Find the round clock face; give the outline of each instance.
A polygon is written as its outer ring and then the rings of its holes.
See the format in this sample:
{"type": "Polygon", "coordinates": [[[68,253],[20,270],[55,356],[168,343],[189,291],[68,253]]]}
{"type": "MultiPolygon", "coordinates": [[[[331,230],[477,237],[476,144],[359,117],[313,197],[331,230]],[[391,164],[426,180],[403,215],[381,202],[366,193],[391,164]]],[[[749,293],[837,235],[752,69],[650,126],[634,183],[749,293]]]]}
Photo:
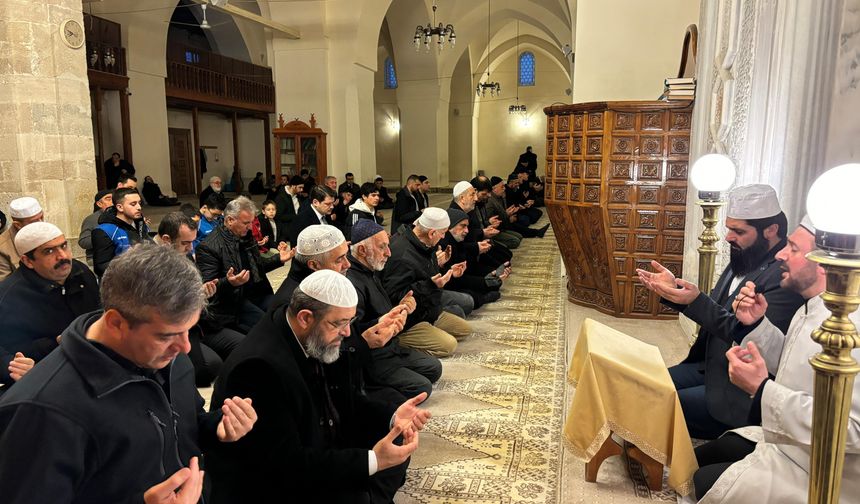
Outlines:
{"type": "Polygon", "coordinates": [[[65,44],[74,49],[82,47],[84,43],[84,33],[82,25],[76,20],[69,19],[60,24],[60,35],[65,44]]]}

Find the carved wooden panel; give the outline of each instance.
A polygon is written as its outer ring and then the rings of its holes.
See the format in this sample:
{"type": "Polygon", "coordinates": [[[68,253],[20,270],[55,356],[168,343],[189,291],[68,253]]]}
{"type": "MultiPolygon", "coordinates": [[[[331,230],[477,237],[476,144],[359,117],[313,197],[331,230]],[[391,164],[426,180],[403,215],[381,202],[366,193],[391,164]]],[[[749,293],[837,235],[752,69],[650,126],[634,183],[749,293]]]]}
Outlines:
{"type": "Polygon", "coordinates": [[[552,138],[547,140],[547,144],[546,151],[548,156],[555,154],[555,153],[554,149],[553,151],[554,145],[552,138]]]}
{"type": "Polygon", "coordinates": [[[672,180],[686,181],[688,176],[688,162],[668,162],[668,168],[667,179],[672,180]]]}
{"type": "Polygon", "coordinates": [[[619,137],[614,137],[612,144],[612,155],[632,155],[635,146],[635,142],[633,137],[628,137],[623,136],[619,137]]]}
{"type": "Polygon", "coordinates": [[[563,133],[570,131],[570,116],[564,115],[563,116],[559,116],[558,121],[558,131],[563,133]]]}
{"type": "Polygon", "coordinates": [[[588,131],[603,130],[603,112],[593,113],[588,114],[588,131]]]}
{"type": "Polygon", "coordinates": [[[645,161],[639,163],[638,180],[643,181],[650,181],[661,180],[662,176],[662,161],[645,161]]]}
{"type": "Polygon", "coordinates": [[[630,130],[634,129],[635,125],[635,114],[623,112],[620,112],[615,114],[615,121],[614,128],[617,130],[630,130]]]}
{"type": "Polygon", "coordinates": [[[589,137],[587,145],[587,154],[591,156],[596,155],[600,155],[602,152],[602,137],[589,137]]]}
{"type": "Polygon", "coordinates": [[[610,197],[609,201],[612,203],[630,203],[631,186],[625,186],[612,186],[610,189],[610,197]]]}
{"type": "Polygon", "coordinates": [[[642,135],[640,138],[640,155],[649,156],[661,156],[663,153],[663,136],[648,136],[642,135]]]}
{"type": "Polygon", "coordinates": [[[547,129],[548,133],[553,133],[554,131],[554,125],[556,118],[555,116],[549,116],[551,117],[547,117],[547,129]]]}
{"type": "Polygon", "coordinates": [[[611,168],[610,178],[614,180],[633,180],[633,161],[612,161],[611,168]]]}
{"type": "Polygon", "coordinates": [[[614,227],[629,228],[629,210],[625,209],[609,209],[609,225],[614,227]]]}
{"type": "Polygon", "coordinates": [[[690,143],[691,106],[676,102],[606,102],[551,108],[552,120],[548,121],[548,166],[547,211],[552,221],[568,273],[568,291],[570,300],[619,316],[638,318],[674,318],[676,313],[666,308],[639,282],[635,272],[636,268],[650,268],[650,260],[658,260],[680,278],[683,253],[690,143]]]}
{"type": "Polygon", "coordinates": [[[637,203],[641,205],[655,205],[659,203],[659,194],[660,190],[659,186],[639,186],[637,203]]]}
{"type": "Polygon", "coordinates": [[[641,229],[652,230],[656,230],[658,226],[657,220],[658,218],[658,211],[641,210],[637,210],[637,218],[636,227],[641,229]]]}

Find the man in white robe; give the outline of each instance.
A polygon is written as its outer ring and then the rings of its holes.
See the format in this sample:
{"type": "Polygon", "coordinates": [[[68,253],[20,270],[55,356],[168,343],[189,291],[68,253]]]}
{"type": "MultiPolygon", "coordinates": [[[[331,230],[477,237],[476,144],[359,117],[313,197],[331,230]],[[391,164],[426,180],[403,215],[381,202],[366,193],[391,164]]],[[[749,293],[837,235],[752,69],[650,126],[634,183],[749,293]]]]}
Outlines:
{"type": "MultiPolygon", "coordinates": [[[[756,326],[739,345],[727,351],[730,381],[754,397],[751,419],[760,420],[760,427],[747,427],[730,433],[696,449],[701,468],[696,474],[696,494],[702,504],[721,503],[807,503],[813,408],[814,372],[808,360],[822,348],[811,339],[811,334],[830,314],[820,296],[826,285],[825,272],[818,264],[806,259],[806,254],[815,249],[814,231],[807,217],[789,238],[788,245],[775,256],[782,262],[782,286],[798,292],[807,301],[796,313],[785,336],[764,315],[768,303],[763,296],[755,293],[755,285],[749,282],[743,287],[735,304],[736,315],[743,324],[756,326]],[[702,459],[701,454],[717,453],[720,444],[740,452],[732,465],[702,459]],[[756,443],[745,453],[738,435],[756,443]],[[713,476],[713,468],[723,469],[716,482],[704,476],[713,476]],[[713,484],[708,488],[699,488],[703,484],[713,484]]],[[[854,382],[854,400],[850,413],[840,503],[858,502],[860,498],[860,379],[854,382]]],[[[850,316],[856,326],[860,320],[860,313],[856,312],[850,316]]],[[[851,354],[860,361],[860,348],[851,354]]]]}

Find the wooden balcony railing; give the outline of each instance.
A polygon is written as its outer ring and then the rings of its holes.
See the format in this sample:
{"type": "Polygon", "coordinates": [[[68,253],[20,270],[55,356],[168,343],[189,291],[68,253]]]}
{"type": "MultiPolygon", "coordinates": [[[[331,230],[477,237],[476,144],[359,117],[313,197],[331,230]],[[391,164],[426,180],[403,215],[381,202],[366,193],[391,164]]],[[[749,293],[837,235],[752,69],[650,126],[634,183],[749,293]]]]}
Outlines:
{"type": "Polygon", "coordinates": [[[264,112],[275,112],[275,93],[273,84],[262,83],[220,72],[209,70],[193,64],[187,64],[176,61],[167,61],[167,68],[166,91],[169,97],[224,106],[235,107],[264,112]]]}
{"type": "Polygon", "coordinates": [[[88,69],[123,76],[127,75],[126,58],[125,48],[120,46],[102,42],[88,40],[86,43],[87,63],[88,69]]]}

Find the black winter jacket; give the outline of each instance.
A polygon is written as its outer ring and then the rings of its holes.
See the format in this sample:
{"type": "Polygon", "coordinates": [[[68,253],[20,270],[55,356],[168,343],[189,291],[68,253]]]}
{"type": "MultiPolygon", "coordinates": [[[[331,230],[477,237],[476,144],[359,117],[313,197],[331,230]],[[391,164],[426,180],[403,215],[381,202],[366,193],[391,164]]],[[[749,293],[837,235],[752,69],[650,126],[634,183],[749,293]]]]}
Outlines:
{"type": "Polygon", "coordinates": [[[216,442],[216,429],[221,417],[220,410],[208,415],[203,409],[204,401],[196,391],[193,366],[185,354],[179,354],[162,374],[169,382],[169,397],[163,387],[142,372],[128,369],[84,337],[88,327],[100,317],[100,311],[78,317],[63,334],[61,346],[38,364],[0,399],[0,492],[4,504],[31,504],[64,502],[93,504],[142,503],[144,491],[169,477],[201,452],[201,447],[216,442]]]}
{"type": "Polygon", "coordinates": [[[97,279],[87,266],[79,261],[72,259],[72,271],[62,286],[41,277],[33,270],[25,266],[20,267],[0,284],[0,320],[4,326],[0,334],[0,383],[12,384],[8,369],[8,364],[18,351],[38,362],[57,347],[56,337],[64,331],[72,321],[81,315],[99,309],[101,304],[97,279]]]}
{"type": "Polygon", "coordinates": [[[403,187],[397,194],[392,216],[391,229],[392,234],[396,232],[401,225],[407,225],[407,227],[411,227],[413,223],[421,214],[421,204],[423,204],[423,198],[418,194],[411,193],[407,187],[403,187]]]}
{"type": "Polygon", "coordinates": [[[401,228],[401,232],[392,237],[390,244],[391,255],[382,273],[382,282],[391,303],[399,302],[408,291],[412,290],[417,303],[416,309],[407,319],[405,330],[424,320],[432,325],[441,313],[441,300],[442,292],[430,278],[440,272],[437,261],[434,247],[428,247],[421,242],[412,231],[401,228]]]}

